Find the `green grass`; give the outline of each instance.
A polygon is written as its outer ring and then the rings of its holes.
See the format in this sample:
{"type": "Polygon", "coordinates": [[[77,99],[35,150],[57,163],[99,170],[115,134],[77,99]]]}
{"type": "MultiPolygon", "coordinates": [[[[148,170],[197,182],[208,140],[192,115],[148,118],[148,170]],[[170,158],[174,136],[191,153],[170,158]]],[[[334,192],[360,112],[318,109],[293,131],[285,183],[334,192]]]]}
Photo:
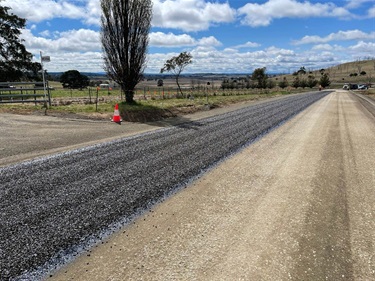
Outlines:
{"type": "MultiPolygon", "coordinates": [[[[207,91],[185,92],[195,98],[175,98],[175,93],[165,91],[164,99],[161,91],[152,91],[146,92],[146,99],[144,99],[144,91],[136,91],[135,103],[129,104],[122,100],[119,89],[110,91],[108,96],[108,90],[99,90],[98,92],[94,89],[77,90],[61,89],[51,90],[52,98],[55,103],[57,99],[61,103],[68,103],[64,105],[53,105],[48,108],[48,112],[57,112],[89,115],[94,113],[113,114],[115,104],[120,103],[120,112],[128,111],[138,112],[136,111],[152,112],[156,110],[171,110],[175,108],[192,107],[197,108],[209,104],[214,107],[218,107],[236,103],[292,93],[292,91],[280,91],[239,89],[229,90],[220,90],[210,91],[207,99],[207,91]],[[98,104],[95,104],[97,92],[99,98],[98,104]],[[89,92],[91,95],[91,103],[89,103],[89,92]],[[81,102],[85,99],[85,103],[81,102]]],[[[5,104],[0,106],[0,111],[25,112],[44,110],[41,104],[26,103],[24,104],[5,104]]],[[[295,90],[295,92],[301,92],[301,90],[295,90]]]]}
{"type": "MultiPolygon", "coordinates": [[[[90,98],[95,99],[97,94],[97,89],[95,88],[89,88],[81,90],[75,89],[66,89],[58,88],[50,91],[52,99],[53,98],[90,98]]],[[[116,96],[120,96],[120,91],[118,90],[113,90],[109,91],[105,89],[102,89],[98,91],[98,96],[112,96],[110,95],[116,96]]]]}

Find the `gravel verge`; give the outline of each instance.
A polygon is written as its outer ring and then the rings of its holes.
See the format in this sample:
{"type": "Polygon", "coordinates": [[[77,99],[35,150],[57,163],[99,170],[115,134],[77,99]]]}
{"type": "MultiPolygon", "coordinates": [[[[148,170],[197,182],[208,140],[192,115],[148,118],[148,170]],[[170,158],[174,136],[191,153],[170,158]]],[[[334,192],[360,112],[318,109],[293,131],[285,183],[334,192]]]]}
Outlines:
{"type": "Polygon", "coordinates": [[[225,114],[182,125],[69,152],[33,161],[26,162],[0,169],[0,236],[4,239],[0,240],[0,280],[34,280],[40,278],[50,266],[66,261],[68,256],[74,256],[83,248],[93,244],[117,229],[119,225],[129,222],[136,214],[148,208],[172,192],[186,185],[212,166],[282,123],[329,93],[328,91],[310,93],[288,97],[255,105],[225,114]]]}

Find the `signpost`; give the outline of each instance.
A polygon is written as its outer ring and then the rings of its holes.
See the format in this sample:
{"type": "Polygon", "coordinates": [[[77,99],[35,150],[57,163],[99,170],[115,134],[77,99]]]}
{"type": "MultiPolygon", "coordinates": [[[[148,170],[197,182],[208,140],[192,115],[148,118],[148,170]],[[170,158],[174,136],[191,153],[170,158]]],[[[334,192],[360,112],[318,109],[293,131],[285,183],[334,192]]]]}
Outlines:
{"type": "Polygon", "coordinates": [[[42,51],[40,51],[41,64],[42,70],[43,85],[44,89],[45,106],[47,107],[47,103],[46,88],[45,75],[43,66],[43,62],[50,62],[50,56],[44,56],[42,55],[42,51]]]}

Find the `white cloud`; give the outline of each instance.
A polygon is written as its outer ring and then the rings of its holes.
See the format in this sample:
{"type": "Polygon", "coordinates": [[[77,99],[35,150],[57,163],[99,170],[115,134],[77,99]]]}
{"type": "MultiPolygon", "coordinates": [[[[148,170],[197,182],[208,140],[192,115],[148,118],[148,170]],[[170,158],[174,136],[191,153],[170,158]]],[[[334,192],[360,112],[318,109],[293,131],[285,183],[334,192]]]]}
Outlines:
{"type": "Polygon", "coordinates": [[[217,40],[214,36],[210,36],[208,37],[204,37],[199,40],[198,45],[205,46],[221,46],[222,44],[221,42],[217,40]]]}
{"type": "Polygon", "coordinates": [[[51,36],[51,32],[49,30],[45,30],[39,33],[42,37],[46,38],[44,37],[50,37],[51,36]]]}
{"type": "Polygon", "coordinates": [[[5,0],[3,4],[12,8],[11,12],[21,17],[33,22],[39,22],[44,20],[48,20],[56,17],[73,18],[82,18],[86,13],[84,7],[80,7],[72,4],[66,1],[41,0],[30,0],[26,1],[22,0],[5,0]]]}
{"type": "Polygon", "coordinates": [[[371,54],[374,55],[375,51],[375,43],[373,42],[367,42],[361,41],[354,45],[349,47],[348,50],[352,52],[353,54],[357,54],[357,57],[363,55],[363,56],[371,54]]]}
{"type": "Polygon", "coordinates": [[[239,50],[234,48],[229,47],[231,48],[226,48],[222,51],[225,53],[228,53],[233,54],[234,53],[238,53],[239,50]]]}
{"type": "Polygon", "coordinates": [[[151,46],[162,47],[176,47],[189,46],[193,46],[197,44],[196,40],[189,35],[186,34],[178,35],[171,33],[166,34],[161,32],[154,32],[150,33],[150,44],[151,46]]]}
{"type": "Polygon", "coordinates": [[[100,21],[101,8],[100,7],[100,0],[77,1],[72,1],[62,0],[58,1],[48,0],[4,0],[4,5],[12,8],[11,12],[19,16],[28,20],[28,21],[37,23],[55,18],[64,18],[81,20],[84,23],[90,25],[99,25],[100,21]],[[82,4],[80,5],[75,5],[74,2],[82,4]]]}
{"type": "Polygon", "coordinates": [[[152,22],[153,26],[167,28],[178,29],[186,31],[195,31],[206,30],[211,26],[217,23],[227,23],[235,21],[235,10],[230,7],[229,3],[212,3],[201,0],[174,0],[176,1],[168,0],[153,0],[153,20],[152,22]]]}
{"type": "Polygon", "coordinates": [[[260,47],[261,45],[261,44],[253,42],[247,41],[249,42],[244,43],[246,44],[241,44],[236,46],[230,47],[234,49],[249,48],[253,48],[260,47]]]}
{"type": "MultiPolygon", "coordinates": [[[[195,31],[206,30],[211,26],[221,23],[229,23],[235,21],[236,11],[230,7],[229,3],[207,2],[204,0],[153,0],[153,16],[152,25],[155,27],[178,29],[185,31],[195,31]]],[[[4,5],[8,6],[12,8],[12,12],[23,18],[36,23],[53,19],[54,18],[65,18],[78,20],[87,25],[91,25],[100,26],[100,17],[101,13],[100,0],[73,1],[63,0],[4,0],[4,5]]]]}
{"type": "Polygon", "coordinates": [[[269,26],[274,19],[287,18],[298,18],[321,17],[346,17],[350,16],[350,12],[344,8],[338,7],[331,3],[312,3],[308,1],[303,2],[299,2],[295,0],[269,0],[263,4],[249,3],[239,9],[238,10],[239,14],[245,16],[242,21],[242,24],[255,27],[260,26],[269,26]]]}
{"type": "Polygon", "coordinates": [[[375,18],[375,6],[374,6],[368,10],[368,17],[371,18],[375,18]]]}
{"type": "Polygon", "coordinates": [[[73,30],[54,34],[58,38],[49,39],[51,38],[38,37],[34,36],[31,31],[26,29],[22,31],[22,37],[25,41],[24,43],[27,50],[35,54],[39,53],[39,50],[41,50],[59,55],[68,52],[74,52],[81,53],[91,51],[97,51],[101,50],[101,46],[99,37],[99,33],[91,30],[85,29],[73,30]]]}
{"type": "Polygon", "coordinates": [[[317,44],[319,45],[315,45],[310,49],[313,51],[320,51],[337,52],[344,52],[345,50],[345,48],[341,46],[337,45],[323,44],[317,44]]]}
{"type": "Polygon", "coordinates": [[[297,45],[308,44],[316,44],[325,43],[333,41],[340,41],[361,40],[375,40],[375,32],[367,33],[364,32],[359,30],[350,30],[346,31],[340,31],[336,33],[332,33],[325,37],[315,36],[306,36],[299,40],[294,41],[293,44],[297,45]]]}
{"type": "Polygon", "coordinates": [[[80,52],[100,50],[101,48],[99,33],[92,30],[84,29],[80,29],[78,30],[73,30],[60,33],[60,38],[56,40],[58,49],[64,51],[82,51],[80,52]]]}
{"type": "Polygon", "coordinates": [[[188,47],[200,45],[201,46],[219,46],[222,44],[215,37],[211,36],[202,38],[198,40],[186,34],[176,35],[172,33],[152,32],[150,35],[150,46],[159,47],[188,47]]]}
{"type": "Polygon", "coordinates": [[[370,2],[371,2],[372,4],[373,0],[346,0],[347,4],[346,5],[345,4],[346,8],[350,9],[354,9],[360,7],[364,4],[370,2]]]}
{"type": "Polygon", "coordinates": [[[102,13],[100,4],[100,0],[88,0],[85,10],[86,10],[86,14],[84,18],[84,22],[87,24],[91,25],[95,25],[100,26],[100,17],[102,13]]]}
{"type": "MultiPolygon", "coordinates": [[[[296,45],[313,44],[310,50],[302,47],[288,49],[275,47],[261,48],[261,44],[250,41],[236,46],[224,45],[226,34],[213,36],[208,32],[196,32],[239,21],[238,14],[229,4],[235,2],[220,0],[153,0],[154,10],[153,26],[158,32],[150,32],[150,46],[165,48],[159,53],[149,54],[146,72],[159,72],[165,61],[180,52],[174,48],[180,48],[189,51],[193,54],[193,64],[189,67],[188,72],[238,72],[251,73],[255,68],[266,67],[268,71],[286,72],[290,69],[298,70],[302,65],[316,69],[344,61],[351,57],[356,58],[374,53],[375,32],[365,32],[356,29],[332,33],[326,36],[306,36],[292,43],[296,45]],[[328,44],[333,41],[348,41],[353,40],[350,47],[328,44]],[[182,30],[182,34],[169,32],[171,28],[182,30]],[[164,53],[169,48],[173,48],[173,52],[164,53]],[[166,32],[163,28],[168,28],[166,32]]],[[[50,71],[66,71],[70,69],[76,69],[80,71],[103,71],[103,64],[99,32],[97,31],[100,24],[100,0],[4,0],[4,5],[12,7],[12,12],[28,20],[31,25],[29,30],[23,30],[22,38],[25,39],[25,46],[38,60],[40,49],[45,54],[51,56],[51,62],[45,67],[50,71]],[[54,24],[54,18],[75,19],[84,24],[96,26],[61,32],[54,26],[48,30],[41,31],[36,35],[39,22],[54,24]]],[[[347,8],[371,2],[366,0],[334,1],[292,0],[264,0],[262,1],[252,1],[238,10],[244,24],[255,26],[266,26],[277,18],[342,17],[353,18],[347,8]],[[343,3],[341,9],[337,3],[343,3]]],[[[368,17],[375,17],[375,7],[368,9],[368,17]]],[[[241,38],[252,39],[247,34],[241,38]]],[[[236,28],[233,24],[230,28],[236,28]]]]}
{"type": "Polygon", "coordinates": [[[321,51],[332,51],[333,49],[333,47],[329,44],[318,44],[320,45],[316,45],[312,47],[312,50],[321,51]]]}
{"type": "MultiPolygon", "coordinates": [[[[93,52],[87,51],[89,52],[76,52],[66,53],[59,55],[51,55],[51,62],[45,64],[46,69],[50,72],[57,71],[61,71],[63,72],[68,70],[72,70],[72,69],[84,72],[104,72],[103,67],[104,65],[102,55],[100,52],[93,52]]],[[[49,53],[45,52],[46,55],[49,55],[49,53]]]]}
{"type": "MultiPolygon", "coordinates": [[[[215,37],[204,37],[200,39],[195,39],[188,35],[179,35],[159,33],[152,33],[154,42],[169,39],[172,45],[178,42],[189,48],[193,56],[193,64],[185,71],[190,72],[216,72],[251,73],[255,68],[266,67],[268,72],[287,72],[298,69],[303,65],[309,68],[318,69],[346,59],[349,53],[354,57],[364,56],[375,48],[375,43],[360,42],[347,49],[334,45],[323,44],[315,46],[310,50],[297,52],[291,49],[279,48],[274,46],[260,50],[243,52],[241,48],[227,48],[223,50],[217,49],[220,43],[215,37]]],[[[100,46],[99,33],[84,29],[56,33],[56,38],[46,38],[33,36],[30,30],[24,30],[22,37],[26,40],[26,48],[35,55],[35,59],[39,59],[39,51],[42,50],[44,54],[51,56],[51,62],[45,65],[49,72],[76,69],[80,71],[103,72],[103,61],[100,46]]],[[[151,73],[158,73],[166,60],[179,54],[175,52],[149,54],[146,72],[151,73]]],[[[250,46],[254,45],[249,42],[241,46],[250,46]]]]}

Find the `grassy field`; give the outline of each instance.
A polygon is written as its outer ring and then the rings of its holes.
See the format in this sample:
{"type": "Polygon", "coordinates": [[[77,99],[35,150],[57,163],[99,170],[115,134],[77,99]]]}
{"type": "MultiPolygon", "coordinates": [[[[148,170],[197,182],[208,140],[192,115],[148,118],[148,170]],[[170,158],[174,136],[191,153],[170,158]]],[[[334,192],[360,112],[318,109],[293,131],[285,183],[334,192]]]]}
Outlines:
{"type": "MultiPolygon", "coordinates": [[[[120,111],[124,120],[131,121],[146,121],[157,120],[162,118],[191,113],[209,108],[221,107],[232,104],[246,101],[257,100],[306,91],[316,90],[318,89],[297,89],[289,88],[284,91],[277,89],[268,90],[250,89],[234,89],[230,90],[214,89],[205,89],[192,91],[188,90],[184,90],[184,98],[177,98],[175,88],[147,88],[136,91],[134,104],[126,104],[124,97],[118,89],[110,90],[98,90],[95,88],[81,90],[57,89],[51,90],[52,104],[47,110],[47,114],[62,116],[62,115],[100,119],[108,119],[113,115],[114,107],[117,102],[120,106],[120,111]]],[[[30,114],[37,113],[42,114],[45,110],[42,104],[25,103],[23,104],[5,104],[0,106],[0,112],[12,112],[22,114],[30,114]]],[[[375,89],[360,92],[375,95],[375,89]]]]}
{"type": "MultiPolygon", "coordinates": [[[[73,114],[87,116],[94,118],[107,118],[113,114],[115,103],[120,104],[120,110],[125,120],[132,121],[139,121],[141,118],[143,121],[154,120],[166,117],[195,112],[204,109],[224,106],[235,103],[246,101],[263,99],[297,92],[301,92],[301,90],[280,91],[239,89],[222,91],[224,90],[215,89],[196,91],[184,91],[184,97],[177,98],[175,89],[169,88],[161,88],[154,90],[140,90],[136,91],[134,104],[126,104],[124,97],[118,89],[110,90],[100,90],[94,89],[76,90],[60,89],[51,90],[52,104],[46,112],[51,115],[71,115],[73,114]]],[[[23,104],[5,104],[0,106],[0,112],[12,112],[26,114],[45,111],[42,104],[25,103],[23,104]]]]}
{"type": "MultiPolygon", "coordinates": [[[[251,100],[257,100],[282,95],[319,89],[300,88],[296,89],[289,87],[284,90],[277,88],[264,90],[256,89],[221,89],[222,75],[197,77],[181,77],[180,82],[184,96],[177,98],[177,88],[174,78],[164,79],[164,87],[157,87],[157,79],[143,80],[136,89],[135,96],[136,103],[131,105],[125,103],[124,98],[119,89],[99,89],[95,87],[79,90],[63,89],[59,82],[49,82],[49,86],[54,90],[50,90],[52,105],[47,110],[49,114],[70,115],[83,115],[92,118],[106,118],[113,114],[113,110],[116,103],[120,103],[120,110],[125,120],[135,121],[139,120],[138,115],[142,115],[142,120],[159,118],[189,113],[207,108],[220,107],[230,104],[251,100]]],[[[331,84],[330,88],[342,88],[344,83],[374,83],[375,77],[375,60],[353,62],[331,67],[325,70],[330,76],[331,84]],[[364,71],[367,75],[359,75],[364,71]],[[354,77],[353,73],[358,73],[354,77]]],[[[0,112],[14,112],[24,114],[39,112],[45,110],[41,104],[25,103],[21,104],[6,104],[0,105],[0,112]]],[[[270,78],[277,83],[285,78],[291,83],[296,76],[288,74],[270,78]]],[[[307,72],[305,79],[309,75],[314,75],[318,80],[321,75],[319,71],[307,72]]],[[[374,97],[375,88],[361,92],[374,97]]]]}

